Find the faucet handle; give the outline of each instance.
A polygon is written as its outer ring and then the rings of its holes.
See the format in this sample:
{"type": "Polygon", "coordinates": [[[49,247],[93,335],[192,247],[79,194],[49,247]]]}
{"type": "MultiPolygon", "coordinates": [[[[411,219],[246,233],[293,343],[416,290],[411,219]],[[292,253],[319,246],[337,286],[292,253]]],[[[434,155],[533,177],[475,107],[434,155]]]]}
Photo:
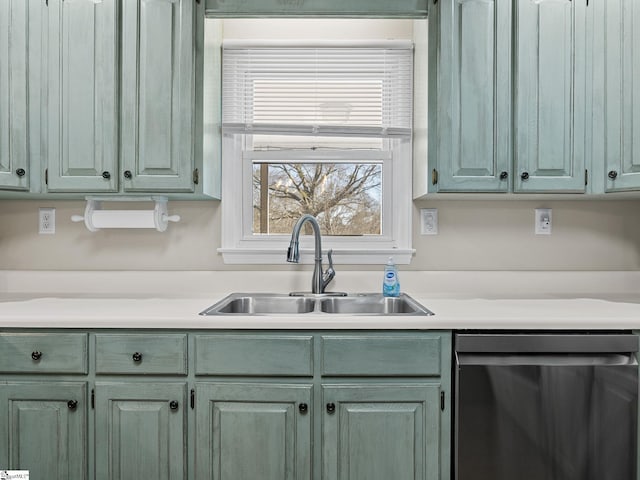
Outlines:
{"type": "Polygon", "coordinates": [[[336,272],[333,267],[332,254],[332,249],[330,249],[327,254],[328,258],[329,265],[326,271],[322,275],[322,286],[323,286],[322,290],[324,293],[324,288],[331,282],[334,277],[336,272]]]}

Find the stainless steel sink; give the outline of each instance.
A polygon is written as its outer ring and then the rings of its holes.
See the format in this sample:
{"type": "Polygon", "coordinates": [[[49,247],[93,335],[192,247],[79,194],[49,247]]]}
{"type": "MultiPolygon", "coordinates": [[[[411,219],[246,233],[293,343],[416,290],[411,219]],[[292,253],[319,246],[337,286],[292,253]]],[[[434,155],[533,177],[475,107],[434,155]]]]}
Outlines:
{"type": "Polygon", "coordinates": [[[230,295],[201,313],[201,315],[221,315],[234,314],[249,315],[272,314],[297,314],[308,313],[314,311],[315,305],[315,299],[307,297],[292,297],[288,295],[276,294],[249,294],[235,293],[230,295]]]}
{"type": "Polygon", "coordinates": [[[334,315],[338,314],[349,315],[432,315],[434,314],[406,294],[402,294],[398,297],[384,297],[380,294],[368,293],[360,293],[337,297],[329,294],[294,296],[283,294],[261,293],[233,293],[199,314],[202,315],[280,315],[299,314],[334,315]]]}
{"type": "Polygon", "coordinates": [[[380,294],[357,294],[352,296],[327,298],[320,300],[320,311],[332,314],[359,314],[382,315],[432,315],[434,314],[407,295],[403,294],[398,297],[385,297],[380,294]]]}

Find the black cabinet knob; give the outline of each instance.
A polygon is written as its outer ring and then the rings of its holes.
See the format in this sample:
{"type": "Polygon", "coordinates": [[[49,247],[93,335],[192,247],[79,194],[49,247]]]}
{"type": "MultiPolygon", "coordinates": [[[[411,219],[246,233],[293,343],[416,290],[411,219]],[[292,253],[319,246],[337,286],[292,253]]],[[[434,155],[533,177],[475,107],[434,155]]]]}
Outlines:
{"type": "Polygon", "coordinates": [[[327,403],[326,407],[327,413],[332,414],[335,412],[336,408],[335,404],[333,403],[327,403]]]}
{"type": "Polygon", "coordinates": [[[176,410],[178,409],[179,405],[178,401],[174,401],[176,400],[172,401],[169,404],[170,409],[175,411],[176,410]]]}
{"type": "Polygon", "coordinates": [[[523,172],[521,175],[521,179],[524,181],[528,179],[529,179],[529,173],[527,172],[523,172]]]}
{"type": "Polygon", "coordinates": [[[132,356],[133,361],[136,362],[141,362],[142,360],[142,354],[138,352],[135,352],[132,356]]]}
{"type": "Polygon", "coordinates": [[[15,173],[16,173],[17,176],[22,177],[26,174],[26,173],[25,169],[21,168],[17,168],[15,173]]]}
{"type": "Polygon", "coordinates": [[[110,172],[106,171],[102,172],[102,177],[107,180],[111,178],[111,176],[110,172]]]}
{"type": "Polygon", "coordinates": [[[34,361],[38,361],[40,360],[42,356],[42,352],[38,351],[34,351],[31,353],[31,357],[34,361]]]}
{"type": "Polygon", "coordinates": [[[507,179],[508,177],[508,172],[504,171],[502,171],[499,176],[500,179],[503,180],[507,179]]]}
{"type": "Polygon", "coordinates": [[[308,405],[305,403],[300,403],[299,406],[299,412],[302,414],[306,414],[308,411],[308,405]]]}
{"type": "Polygon", "coordinates": [[[608,176],[611,180],[615,180],[617,178],[618,174],[618,172],[613,170],[608,172],[608,176]]]}
{"type": "Polygon", "coordinates": [[[133,176],[131,171],[127,170],[123,172],[125,173],[123,174],[126,179],[131,179],[133,176]]]}
{"type": "Polygon", "coordinates": [[[78,402],[75,400],[69,400],[67,403],[68,408],[71,410],[75,410],[77,406],[78,402]]]}

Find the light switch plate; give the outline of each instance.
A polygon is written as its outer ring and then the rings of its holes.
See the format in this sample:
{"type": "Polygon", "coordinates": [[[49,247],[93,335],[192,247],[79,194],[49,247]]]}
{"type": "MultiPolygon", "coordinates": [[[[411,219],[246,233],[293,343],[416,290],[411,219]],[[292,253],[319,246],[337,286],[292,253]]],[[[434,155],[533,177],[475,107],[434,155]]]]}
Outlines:
{"type": "Polygon", "coordinates": [[[535,235],[551,235],[552,225],[552,209],[548,208],[539,208],[535,210],[535,235]]]}

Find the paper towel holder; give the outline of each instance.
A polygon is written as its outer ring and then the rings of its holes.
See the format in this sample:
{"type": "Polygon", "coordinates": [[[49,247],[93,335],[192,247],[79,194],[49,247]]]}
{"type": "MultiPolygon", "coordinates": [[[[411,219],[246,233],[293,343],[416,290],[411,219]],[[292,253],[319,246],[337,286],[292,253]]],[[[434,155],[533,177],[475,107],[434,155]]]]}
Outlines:
{"type": "Polygon", "coordinates": [[[107,228],[153,228],[161,232],[166,231],[169,222],[180,222],[180,215],[169,215],[167,208],[168,198],[162,196],[140,197],[125,196],[119,197],[107,197],[91,196],[85,198],[87,202],[83,216],[74,215],[70,218],[74,222],[83,222],[89,231],[94,232],[107,228]],[[114,209],[102,210],[102,202],[140,202],[142,201],[154,201],[155,207],[151,210],[118,210],[114,209]]]}

